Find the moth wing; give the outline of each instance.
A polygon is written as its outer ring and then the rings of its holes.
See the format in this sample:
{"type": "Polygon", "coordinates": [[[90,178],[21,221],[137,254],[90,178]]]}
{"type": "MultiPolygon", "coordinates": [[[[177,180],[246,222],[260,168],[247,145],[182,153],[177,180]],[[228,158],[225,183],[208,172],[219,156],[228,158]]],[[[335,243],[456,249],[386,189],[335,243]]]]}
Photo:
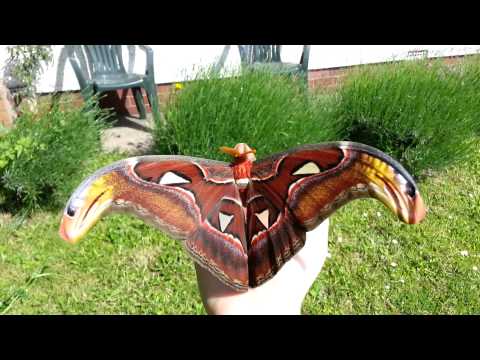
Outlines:
{"type": "Polygon", "coordinates": [[[155,191],[155,196],[136,200],[156,215],[153,220],[164,231],[173,237],[184,239],[186,250],[197,262],[226,284],[240,290],[248,289],[248,265],[246,249],[245,218],[239,193],[234,181],[232,171],[227,163],[188,157],[148,157],[140,159],[134,170],[136,178],[155,191]]]}
{"type": "Polygon", "coordinates": [[[362,144],[350,142],[332,142],[304,146],[271,156],[265,159],[254,163],[252,170],[251,198],[249,232],[247,238],[250,245],[249,252],[249,270],[252,284],[260,284],[275,274],[285,262],[301,249],[305,242],[305,232],[312,230],[341,206],[354,199],[366,197],[374,197],[381,201],[399,216],[401,220],[413,224],[424,218],[425,210],[417,186],[408,172],[396,161],[379,150],[362,144]],[[254,215],[266,210],[274,214],[261,236],[257,235],[258,225],[254,215]],[[254,231],[250,229],[255,222],[254,231]]]}

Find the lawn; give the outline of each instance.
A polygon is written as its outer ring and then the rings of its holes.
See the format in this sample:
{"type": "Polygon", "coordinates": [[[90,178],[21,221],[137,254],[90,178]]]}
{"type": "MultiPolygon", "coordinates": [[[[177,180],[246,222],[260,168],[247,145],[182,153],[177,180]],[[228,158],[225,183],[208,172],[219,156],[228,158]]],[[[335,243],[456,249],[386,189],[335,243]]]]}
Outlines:
{"type": "MultiPolygon", "coordinates": [[[[429,177],[419,184],[422,195],[429,210],[425,221],[419,225],[411,226],[401,223],[376,200],[361,200],[350,203],[332,216],[329,244],[331,255],[304,302],[303,314],[472,314],[480,312],[480,156],[480,139],[474,156],[469,163],[452,166],[429,177]]],[[[74,246],[64,243],[57,235],[61,212],[40,211],[24,222],[13,219],[8,214],[0,214],[0,314],[205,314],[197,288],[193,264],[178,242],[170,239],[137,219],[124,215],[115,215],[102,220],[82,242],[74,246]]],[[[95,167],[122,158],[118,153],[95,160],[95,167]]]]}

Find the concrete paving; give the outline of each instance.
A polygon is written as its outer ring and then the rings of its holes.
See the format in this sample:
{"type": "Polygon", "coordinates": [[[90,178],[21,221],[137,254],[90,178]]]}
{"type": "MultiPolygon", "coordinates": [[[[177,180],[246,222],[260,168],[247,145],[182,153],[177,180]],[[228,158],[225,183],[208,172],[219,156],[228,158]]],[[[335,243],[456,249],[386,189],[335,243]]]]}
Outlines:
{"type": "Polygon", "coordinates": [[[127,116],[118,116],[113,122],[113,126],[109,129],[105,130],[102,136],[102,147],[104,151],[109,152],[117,151],[133,156],[151,154],[151,149],[153,142],[151,131],[153,128],[153,120],[151,114],[147,114],[147,119],[143,120],[138,118],[127,116]]]}

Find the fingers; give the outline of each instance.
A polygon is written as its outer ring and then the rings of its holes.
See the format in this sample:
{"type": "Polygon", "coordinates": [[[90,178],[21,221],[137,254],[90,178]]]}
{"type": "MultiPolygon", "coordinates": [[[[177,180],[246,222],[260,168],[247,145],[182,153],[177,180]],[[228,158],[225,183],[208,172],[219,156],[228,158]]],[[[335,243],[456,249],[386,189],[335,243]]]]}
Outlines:
{"type": "Polygon", "coordinates": [[[307,233],[307,240],[305,246],[270,280],[258,287],[250,289],[246,292],[238,292],[225,285],[199,265],[195,264],[195,266],[200,294],[206,310],[210,314],[300,314],[302,303],[311,286],[318,276],[328,255],[328,239],[329,223],[328,218],[313,231],[307,233]]]}

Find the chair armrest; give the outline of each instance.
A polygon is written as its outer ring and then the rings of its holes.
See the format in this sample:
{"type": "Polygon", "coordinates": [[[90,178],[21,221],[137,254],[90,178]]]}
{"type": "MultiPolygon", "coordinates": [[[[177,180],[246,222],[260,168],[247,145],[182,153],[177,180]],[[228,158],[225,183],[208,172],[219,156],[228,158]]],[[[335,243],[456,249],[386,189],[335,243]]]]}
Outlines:
{"type": "Polygon", "coordinates": [[[310,49],[310,45],[304,45],[304,46],[300,62],[301,67],[303,71],[308,72],[309,58],[310,49]]]}
{"type": "Polygon", "coordinates": [[[152,48],[146,45],[138,45],[141,50],[145,51],[146,55],[146,68],[145,75],[150,76],[154,79],[154,75],[153,56],[153,52],[152,48]]]}
{"type": "Polygon", "coordinates": [[[68,49],[68,58],[76,76],[79,83],[80,88],[83,89],[87,86],[87,81],[84,74],[81,69],[79,64],[73,53],[72,49],[68,49]]]}

